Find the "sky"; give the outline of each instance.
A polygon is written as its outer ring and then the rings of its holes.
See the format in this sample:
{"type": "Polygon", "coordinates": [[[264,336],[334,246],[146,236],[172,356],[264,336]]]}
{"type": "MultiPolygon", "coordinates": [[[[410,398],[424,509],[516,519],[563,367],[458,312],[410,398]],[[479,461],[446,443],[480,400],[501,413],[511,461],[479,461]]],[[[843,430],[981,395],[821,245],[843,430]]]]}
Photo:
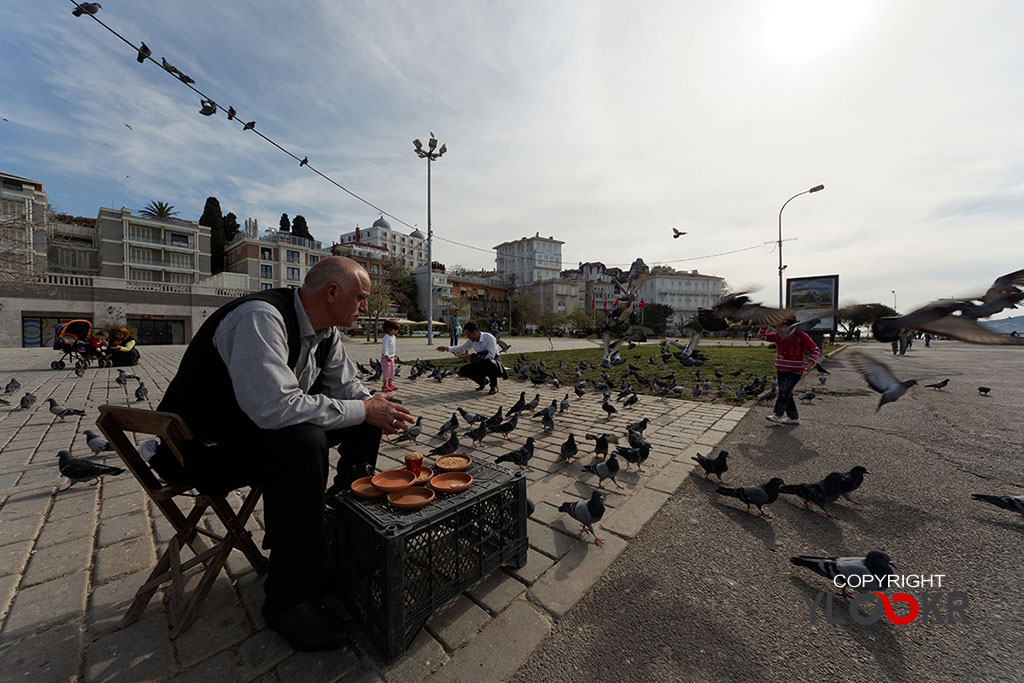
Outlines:
{"type": "MultiPolygon", "coordinates": [[[[635,258],[723,277],[733,290],[750,290],[769,305],[777,303],[779,210],[788,198],[822,182],[826,190],[795,198],[781,214],[787,277],[839,274],[840,303],[894,302],[901,313],[936,298],[975,295],[1002,274],[1024,267],[1020,225],[1024,212],[1024,41],[1024,4],[1012,1],[894,0],[719,0],[715,2],[567,0],[429,1],[251,0],[148,2],[105,0],[97,17],[137,46],[140,40],[196,81],[197,88],[321,172],[388,214],[392,228],[427,227],[426,161],[416,158],[411,140],[435,134],[449,152],[431,166],[434,259],[450,265],[494,269],[493,245],[537,234],[561,239],[564,268],[586,260],[627,267],[635,258]],[[688,233],[673,240],[672,227],[688,233]]],[[[68,0],[40,0],[7,8],[0,45],[0,170],[40,180],[57,210],[94,217],[100,206],[141,208],[151,200],[170,202],[186,219],[197,220],[208,196],[217,196],[224,211],[276,228],[281,213],[305,215],[313,236],[329,245],[345,232],[371,224],[381,215],[225,116],[201,117],[199,96],[151,62],[137,64],[133,49],[88,17],[73,18],[68,0]]]]}

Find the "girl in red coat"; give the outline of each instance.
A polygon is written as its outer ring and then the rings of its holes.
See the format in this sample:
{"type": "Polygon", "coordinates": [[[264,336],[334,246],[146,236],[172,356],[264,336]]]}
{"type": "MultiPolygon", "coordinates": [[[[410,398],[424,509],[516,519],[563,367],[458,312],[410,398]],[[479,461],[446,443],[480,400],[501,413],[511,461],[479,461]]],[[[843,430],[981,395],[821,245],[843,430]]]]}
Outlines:
{"type": "Polygon", "coordinates": [[[796,404],[793,395],[794,388],[804,372],[815,366],[820,354],[820,349],[806,332],[800,331],[785,337],[790,323],[794,323],[796,319],[792,319],[787,323],[779,324],[774,332],[769,332],[767,327],[761,327],[758,332],[758,338],[776,344],[776,359],[775,363],[778,381],[778,394],[773,413],[765,419],[779,424],[794,425],[799,424],[799,418],[796,404]],[[805,352],[809,358],[804,360],[805,352]]]}

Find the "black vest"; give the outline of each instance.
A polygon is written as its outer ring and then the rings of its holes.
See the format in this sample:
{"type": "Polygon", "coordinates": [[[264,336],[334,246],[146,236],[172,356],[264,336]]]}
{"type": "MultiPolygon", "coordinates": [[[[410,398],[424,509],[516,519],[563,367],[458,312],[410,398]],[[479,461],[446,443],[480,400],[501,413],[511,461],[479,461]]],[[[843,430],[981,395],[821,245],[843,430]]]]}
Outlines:
{"type": "MultiPolygon", "coordinates": [[[[157,410],[172,412],[181,416],[192,431],[195,443],[200,444],[208,440],[217,442],[219,434],[237,434],[258,429],[257,425],[239,407],[228,370],[213,343],[213,337],[220,322],[239,305],[251,301],[264,301],[274,306],[284,318],[288,342],[288,367],[294,370],[298,360],[301,342],[293,288],[276,288],[247,295],[230,302],[218,309],[206,320],[188,345],[175,376],[167,388],[157,410]]],[[[168,451],[164,454],[158,451],[151,462],[166,480],[180,479],[181,471],[176,462],[169,462],[166,456],[174,457],[168,451]]],[[[321,369],[332,347],[332,337],[321,341],[316,350],[316,363],[321,369]]],[[[318,375],[308,394],[321,393],[322,377],[318,375]]]]}

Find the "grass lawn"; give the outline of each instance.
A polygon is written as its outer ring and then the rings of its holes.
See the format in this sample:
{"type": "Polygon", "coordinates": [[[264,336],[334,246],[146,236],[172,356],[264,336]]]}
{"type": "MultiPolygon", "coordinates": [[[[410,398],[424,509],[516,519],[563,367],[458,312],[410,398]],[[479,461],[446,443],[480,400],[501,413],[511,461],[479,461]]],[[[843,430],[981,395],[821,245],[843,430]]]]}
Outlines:
{"type": "MultiPolygon", "coordinates": [[[[503,359],[511,380],[527,388],[533,386],[530,381],[518,382],[513,366],[519,364],[522,356],[558,377],[567,391],[571,392],[573,385],[583,379],[593,382],[602,380],[605,371],[611,377],[616,388],[621,386],[629,364],[635,365],[646,379],[658,378],[664,381],[674,373],[675,383],[685,386],[687,391],[683,398],[701,401],[740,404],[735,394],[737,386],[749,384],[755,377],[767,377],[769,382],[774,375],[775,348],[727,346],[699,348],[708,358],[701,367],[686,367],[673,357],[666,364],[661,360],[660,347],[656,345],[642,345],[632,350],[622,347],[621,354],[626,363],[604,370],[600,365],[602,350],[598,347],[591,348],[503,355],[503,359]],[[694,399],[691,388],[704,381],[696,376],[698,369],[705,379],[711,379],[713,390],[694,399]],[[581,361],[587,363],[587,369],[581,370],[578,378],[575,373],[581,361]],[[716,368],[724,376],[721,381],[713,374],[716,368]],[[725,382],[725,392],[719,392],[719,381],[725,382]],[[738,370],[740,374],[736,377],[730,374],[738,370]],[[748,371],[754,373],[747,378],[748,371]],[[592,363],[596,369],[590,369],[592,363]]],[[[651,395],[650,386],[638,383],[631,375],[626,381],[639,394],[651,395]]],[[[444,359],[433,362],[442,367],[461,365],[460,359],[444,359]]],[[[826,344],[822,354],[827,354],[839,346],[826,344]]],[[[591,384],[587,389],[588,393],[594,390],[591,384]]],[[[676,347],[668,346],[671,351],[677,351],[676,347]]]]}

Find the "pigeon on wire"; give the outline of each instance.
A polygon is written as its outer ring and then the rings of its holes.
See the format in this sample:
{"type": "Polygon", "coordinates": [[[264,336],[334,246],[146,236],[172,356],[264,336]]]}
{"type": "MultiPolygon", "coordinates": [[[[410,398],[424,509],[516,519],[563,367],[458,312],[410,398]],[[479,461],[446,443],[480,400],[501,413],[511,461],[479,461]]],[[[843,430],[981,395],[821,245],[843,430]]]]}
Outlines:
{"type": "Polygon", "coordinates": [[[17,391],[22,386],[18,380],[12,377],[5,387],[4,394],[11,394],[17,391]]]}
{"type": "Polygon", "coordinates": [[[792,564],[809,569],[818,574],[833,581],[833,585],[838,585],[837,577],[844,577],[842,592],[844,596],[853,596],[846,587],[851,585],[850,578],[855,576],[859,578],[851,583],[861,592],[881,591],[888,587],[883,578],[892,574],[895,565],[888,554],[879,550],[870,550],[865,557],[826,557],[796,556],[789,558],[792,564]]]}
{"type": "Polygon", "coordinates": [[[236,110],[232,107],[234,106],[229,106],[227,113],[227,117],[229,121],[234,119],[237,114],[236,110]]]}
{"type": "Polygon", "coordinates": [[[722,478],[722,476],[728,469],[727,459],[729,455],[728,451],[723,450],[714,458],[698,454],[690,459],[698,463],[705,472],[705,480],[713,473],[719,479],[722,484],[726,484],[722,478]]]}
{"type": "Polygon", "coordinates": [[[453,432],[459,428],[459,422],[457,416],[455,412],[453,412],[451,418],[442,425],[440,429],[437,433],[438,436],[442,435],[446,432],[451,431],[453,432]]]}
{"type": "Polygon", "coordinates": [[[300,160],[299,164],[300,168],[308,164],[308,156],[304,156],[302,160],[300,160]]]}
{"type": "Polygon", "coordinates": [[[142,64],[145,60],[148,57],[152,54],[150,48],[142,41],[138,49],[138,53],[136,58],[138,63],[142,64]]]}
{"type": "Polygon", "coordinates": [[[745,292],[739,292],[724,296],[710,309],[698,308],[697,320],[702,328],[707,331],[721,331],[727,329],[730,322],[749,322],[756,323],[762,326],[777,325],[792,319],[793,315],[789,309],[773,309],[750,301],[745,292]]]}
{"type": "Polygon", "coordinates": [[[113,452],[114,448],[109,443],[102,435],[98,435],[90,430],[85,430],[84,435],[86,438],[87,445],[94,455],[97,455],[103,452],[113,452]]]}
{"type": "Polygon", "coordinates": [[[206,116],[210,116],[214,115],[217,111],[217,106],[215,102],[211,100],[207,99],[201,99],[201,110],[198,112],[202,115],[206,116]]]}
{"type": "Polygon", "coordinates": [[[716,490],[718,494],[737,498],[748,506],[746,511],[750,512],[750,506],[755,505],[758,509],[758,514],[767,519],[771,519],[770,515],[763,510],[763,506],[773,503],[778,499],[780,486],[784,483],[783,479],[775,476],[762,486],[754,486],[735,488],[728,488],[720,485],[716,490]]]}
{"type": "Polygon", "coordinates": [[[429,451],[429,454],[435,456],[441,456],[455,453],[459,446],[459,440],[457,432],[453,431],[450,436],[444,443],[429,451]]]}
{"type": "Polygon", "coordinates": [[[177,75],[178,79],[182,82],[186,84],[192,84],[196,82],[193,79],[187,75],[179,71],[177,75]]]}
{"type": "Polygon", "coordinates": [[[98,479],[102,475],[116,476],[122,474],[125,469],[91,462],[86,460],[74,458],[68,450],[62,450],[58,453],[60,473],[69,480],[69,485],[58,491],[64,491],[72,487],[75,483],[93,480],[94,485],[98,479]]]}
{"type": "Polygon", "coordinates": [[[136,380],[141,382],[141,380],[138,376],[126,372],[122,369],[118,369],[118,375],[115,379],[116,383],[121,386],[126,386],[129,380],[136,380]]]}
{"type": "Polygon", "coordinates": [[[599,479],[599,488],[604,489],[603,481],[610,478],[617,488],[622,489],[623,487],[618,484],[615,478],[620,469],[616,454],[613,452],[607,460],[591,465],[587,465],[583,466],[582,471],[597,475],[599,479]]]}
{"type": "Polygon", "coordinates": [[[521,447],[515,450],[500,456],[495,460],[496,463],[511,462],[517,465],[520,470],[526,469],[531,472],[535,471],[527,464],[534,454],[534,437],[528,437],[525,444],[521,447]]]}
{"type": "Polygon", "coordinates": [[[568,514],[582,525],[580,534],[587,530],[594,536],[596,545],[603,544],[603,540],[596,535],[594,524],[601,520],[605,511],[604,496],[600,491],[594,490],[588,501],[565,502],[560,505],[559,511],[568,514]]]}
{"type": "Polygon", "coordinates": [[[998,507],[1016,512],[1024,516],[1024,495],[1010,496],[1001,496],[982,494],[971,494],[973,499],[989,503],[998,507]]]}
{"type": "Polygon", "coordinates": [[[882,395],[876,410],[877,413],[883,405],[898,400],[912,386],[917,385],[917,380],[900,381],[893,373],[888,366],[876,359],[859,352],[855,351],[850,354],[850,363],[874,391],[882,395]]]}
{"type": "Polygon", "coordinates": [[[779,488],[781,493],[800,496],[803,500],[804,507],[810,509],[810,503],[817,505],[829,519],[839,519],[829,511],[826,506],[830,505],[837,500],[841,492],[844,474],[838,473],[830,473],[824,480],[817,482],[792,485],[784,485],[779,488]]]}
{"type": "Polygon", "coordinates": [[[99,9],[102,7],[100,3],[95,3],[88,2],[84,3],[78,3],[76,7],[72,12],[73,16],[79,17],[86,13],[90,15],[94,15],[98,13],[99,9]]]}
{"type": "Polygon", "coordinates": [[[566,441],[560,446],[560,454],[562,459],[568,461],[572,460],[578,453],[578,446],[575,440],[574,434],[570,433],[566,441]]]}
{"type": "Polygon", "coordinates": [[[70,416],[85,416],[85,411],[77,409],[72,409],[57,403],[56,399],[50,398],[45,399],[49,404],[49,411],[54,415],[60,418],[60,421],[63,422],[65,417],[70,416]]]}
{"type": "Polygon", "coordinates": [[[181,73],[177,68],[168,62],[165,58],[161,57],[161,66],[167,71],[172,74],[176,76],[181,73]]]}
{"type": "Polygon", "coordinates": [[[256,124],[255,120],[248,122],[243,125],[243,131],[252,130],[255,128],[255,124],[256,124]]]}
{"type": "Polygon", "coordinates": [[[26,392],[26,394],[20,398],[20,409],[26,409],[30,408],[35,403],[37,399],[35,395],[31,394],[30,392],[26,392]]]}
{"type": "Polygon", "coordinates": [[[812,329],[821,322],[821,317],[810,318],[810,319],[789,325],[785,333],[779,339],[779,341],[785,340],[791,336],[800,332],[806,332],[812,329]]]}
{"type": "Polygon", "coordinates": [[[979,386],[978,391],[980,395],[988,396],[992,388],[984,386],[979,386]]]}
{"type": "Polygon", "coordinates": [[[483,417],[479,415],[465,410],[461,407],[457,407],[457,412],[461,415],[468,425],[471,425],[483,419],[483,417]]]}
{"type": "Polygon", "coordinates": [[[861,466],[855,466],[847,473],[832,473],[840,475],[840,492],[843,497],[850,502],[856,505],[862,505],[857,501],[853,500],[850,494],[861,486],[865,474],[869,473],[865,467],[861,466]]]}
{"type": "Polygon", "coordinates": [[[415,443],[422,432],[422,416],[418,416],[415,424],[404,431],[395,438],[392,443],[398,443],[409,440],[415,443]]]}
{"type": "Polygon", "coordinates": [[[939,390],[944,389],[948,384],[951,379],[948,378],[938,382],[932,384],[924,385],[928,388],[933,388],[939,390]]]}
{"type": "Polygon", "coordinates": [[[137,402],[145,401],[148,397],[148,390],[143,382],[140,379],[139,385],[136,389],[134,393],[137,402]]]}
{"type": "Polygon", "coordinates": [[[473,445],[476,446],[480,445],[488,432],[488,427],[486,422],[481,422],[478,426],[467,432],[465,435],[469,437],[473,445]]]}

